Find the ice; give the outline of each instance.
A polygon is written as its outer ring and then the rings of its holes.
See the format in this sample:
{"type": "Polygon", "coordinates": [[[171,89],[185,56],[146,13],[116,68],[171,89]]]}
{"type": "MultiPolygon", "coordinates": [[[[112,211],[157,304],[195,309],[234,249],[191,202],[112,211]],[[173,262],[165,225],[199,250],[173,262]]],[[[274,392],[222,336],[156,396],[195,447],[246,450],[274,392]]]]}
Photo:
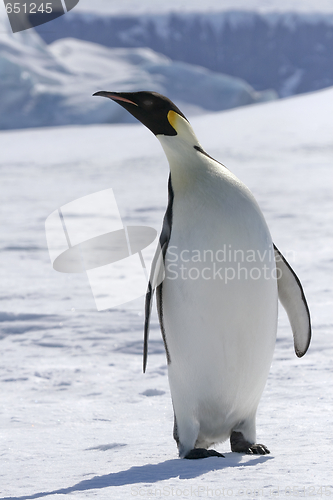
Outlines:
{"type": "Polygon", "coordinates": [[[143,298],[107,312],[98,313],[85,275],[69,277],[53,270],[48,253],[44,227],[46,217],[60,206],[102,189],[113,188],[123,223],[127,225],[147,225],[159,230],[167,201],[168,165],[156,137],[140,124],[73,126],[0,132],[1,218],[1,303],[0,398],[1,448],[0,498],[19,499],[37,498],[58,499],[70,497],[127,500],[131,498],[215,498],[228,497],[253,498],[327,497],[333,492],[331,476],[332,450],[329,438],[332,431],[331,415],[332,303],[332,140],[333,88],[319,92],[192,118],[191,122],[203,147],[249,186],[261,206],[276,244],[289,258],[303,284],[313,321],[313,339],[308,353],[301,360],[294,355],[292,334],[285,314],[281,310],[277,344],[269,378],[258,412],[258,441],[267,445],[271,452],[268,456],[243,456],[230,452],[228,441],[216,447],[227,457],[192,461],[178,460],[172,433],[173,414],[167,378],[166,360],[155,312],[153,316],[147,373],[142,375],[143,298]]]}
{"type": "Polygon", "coordinates": [[[302,79],[303,73],[304,75],[304,70],[300,69],[296,69],[294,73],[289,77],[287,78],[282,86],[280,93],[282,97],[286,97],[290,96],[294,94],[294,91],[298,86],[302,79]]]}
{"type": "MultiPolygon", "coordinates": [[[[313,91],[333,85],[332,74],[332,36],[333,16],[331,11],[305,11],[298,9],[294,12],[268,9],[242,10],[237,9],[225,10],[225,5],[217,7],[215,12],[208,9],[204,11],[186,11],[159,12],[157,8],[160,4],[155,2],[155,9],[146,13],[136,10],[127,9],[124,3],[122,12],[107,15],[97,10],[90,14],[73,11],[71,15],[61,17],[54,22],[55,29],[53,33],[38,30],[48,44],[60,38],[73,37],[115,48],[148,48],[166,55],[174,61],[198,65],[216,73],[207,75],[208,88],[202,95],[193,94],[191,81],[186,83],[189,90],[189,98],[196,97],[196,104],[200,106],[202,100],[212,88],[211,77],[221,79],[221,73],[240,78],[259,91],[273,89],[280,97],[313,91]]],[[[178,88],[184,79],[184,67],[173,66],[174,72],[173,79],[178,88]]],[[[168,91],[174,93],[174,88],[165,78],[165,67],[159,79],[153,79],[156,86],[168,84],[168,91]]],[[[214,108],[210,105],[207,109],[222,109],[218,107],[214,108]]],[[[197,80],[200,75],[193,73],[197,80]]],[[[266,92],[265,100],[269,100],[266,92]]]]}
{"type": "Polygon", "coordinates": [[[256,92],[244,80],[213,72],[193,65],[176,62],[149,49],[142,48],[110,49],[96,44],[73,39],[62,39],[48,46],[43,41],[32,29],[12,35],[8,21],[2,14],[0,18],[0,29],[5,28],[0,35],[0,129],[9,129],[58,125],[124,122],[132,121],[127,112],[113,103],[91,97],[95,91],[104,89],[130,91],[149,89],[168,95],[186,110],[190,114],[199,113],[205,110],[221,110],[229,108],[277,98],[275,93],[256,92]]]}
{"type": "Polygon", "coordinates": [[[75,10],[88,13],[97,12],[104,14],[118,14],[125,13],[129,15],[135,13],[148,13],[155,12],[160,13],[175,12],[198,12],[236,10],[249,10],[263,12],[283,12],[287,11],[298,12],[333,12],[333,6],[331,0],[318,0],[314,3],[313,0],[224,0],[220,2],[216,2],[216,0],[207,0],[203,2],[200,0],[170,0],[167,2],[160,0],[141,0],[139,3],[134,0],[123,0],[120,2],[117,0],[94,0],[94,3],[88,0],[81,0],[75,10]]]}
{"type": "MultiPolygon", "coordinates": [[[[87,3],[81,1],[73,11],[58,20],[75,29],[75,13],[81,13],[84,19],[108,19],[98,17],[104,8],[106,13],[132,15],[135,21],[132,28],[120,29],[115,34],[127,48],[107,48],[94,43],[73,39],[61,39],[47,46],[33,28],[13,35],[4,8],[0,13],[0,129],[10,129],[61,125],[133,122],[132,117],[116,104],[90,96],[98,89],[132,91],[149,89],[166,94],[191,117],[208,111],[218,111],[274,99],[288,96],[294,93],[323,87],[331,83],[329,71],[330,53],[327,43],[318,43],[309,57],[305,57],[304,52],[312,51],[314,45],[303,47],[302,38],[296,40],[292,52],[287,51],[277,58],[273,46],[284,44],[285,37],[280,40],[277,24],[302,31],[302,24],[317,23],[315,41],[329,35],[329,31],[323,34],[323,24],[328,28],[333,21],[329,5],[322,0],[315,13],[307,1],[303,6],[296,0],[288,5],[296,12],[285,12],[286,4],[277,5],[272,2],[251,1],[252,12],[239,0],[231,11],[228,2],[220,6],[217,13],[208,3],[199,16],[195,9],[200,4],[177,4],[177,16],[165,16],[171,7],[147,0],[136,10],[131,2],[118,3],[90,3],[90,12],[87,3]],[[250,64],[246,57],[247,49],[237,39],[248,35],[237,28],[244,25],[263,32],[261,42],[266,39],[266,30],[274,29],[274,41],[267,41],[267,50],[260,51],[250,64]],[[197,37],[180,47],[176,39],[192,30],[197,37]],[[136,46],[152,44],[155,40],[159,50],[166,49],[170,58],[146,47],[136,46]],[[221,42],[223,27],[234,32],[232,40],[221,42]],[[211,69],[175,60],[179,58],[207,66],[211,69]],[[149,30],[156,31],[156,40],[149,38],[149,30]],[[202,47],[194,44],[203,37],[202,47]],[[256,92],[253,87],[267,90],[256,92]],[[264,13],[264,18],[258,18],[258,13],[264,13]],[[235,76],[231,76],[217,71],[224,71],[235,76]],[[223,50],[223,42],[229,48],[223,50]],[[196,32],[198,22],[201,28],[196,32]],[[216,46],[220,48],[216,56],[216,46]]],[[[81,23],[81,31],[87,27],[81,23]]]]}

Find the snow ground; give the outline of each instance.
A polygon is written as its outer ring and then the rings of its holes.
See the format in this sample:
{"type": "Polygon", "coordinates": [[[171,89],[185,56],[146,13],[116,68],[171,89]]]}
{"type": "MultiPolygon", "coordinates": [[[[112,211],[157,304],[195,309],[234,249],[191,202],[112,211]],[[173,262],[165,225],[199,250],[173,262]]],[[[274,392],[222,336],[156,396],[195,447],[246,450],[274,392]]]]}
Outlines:
{"type": "Polygon", "coordinates": [[[229,168],[250,187],[262,208],[276,244],[290,259],[303,284],[312,315],[313,341],[304,359],[298,359],[293,352],[292,336],[285,314],[281,311],[277,344],[270,374],[257,416],[258,440],[271,448],[271,454],[263,457],[243,456],[230,452],[229,442],[216,447],[226,457],[192,461],[178,460],[172,434],[173,416],[166,371],[166,361],[155,313],[153,321],[147,374],[142,375],[143,298],[115,310],[97,313],[86,278],[82,275],[62,275],[51,268],[45,239],[44,221],[52,211],[71,200],[109,187],[113,188],[124,223],[149,225],[159,230],[166,205],[168,166],[159,142],[141,125],[121,125],[83,126],[0,132],[0,152],[2,219],[1,243],[2,257],[0,383],[0,434],[1,440],[0,499],[69,498],[127,499],[132,498],[194,498],[327,497],[333,494],[331,470],[331,426],[332,290],[331,270],[332,222],[331,194],[333,149],[332,142],[333,88],[315,93],[193,118],[192,124],[204,148],[229,168]]]}

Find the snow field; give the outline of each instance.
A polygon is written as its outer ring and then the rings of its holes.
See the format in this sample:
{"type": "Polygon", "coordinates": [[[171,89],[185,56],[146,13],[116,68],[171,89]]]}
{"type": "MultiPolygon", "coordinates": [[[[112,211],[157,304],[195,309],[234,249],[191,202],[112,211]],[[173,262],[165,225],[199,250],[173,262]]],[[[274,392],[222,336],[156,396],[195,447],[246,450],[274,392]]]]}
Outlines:
{"type": "Polygon", "coordinates": [[[44,222],[49,214],[64,203],[108,187],[113,187],[124,223],[149,225],[159,230],[166,205],[168,166],[157,140],[141,125],[83,126],[0,132],[2,223],[2,257],[0,381],[1,462],[0,475],[0,498],[96,498],[100,499],[159,498],[196,498],[327,497],[333,494],[331,475],[331,371],[332,291],[331,276],[332,210],[330,188],[332,177],[332,88],[316,93],[194,118],[191,122],[203,147],[249,186],[261,206],[276,244],[283,252],[295,256],[291,263],[302,281],[309,304],[313,323],[313,339],[308,353],[301,360],[294,355],[292,336],[285,314],[281,310],[277,344],[270,374],[259,408],[257,420],[258,441],[267,445],[272,453],[266,457],[244,456],[232,453],[227,442],[216,447],[227,457],[192,461],[179,460],[172,437],[173,415],[167,380],[166,362],[156,317],[154,313],[147,373],[142,375],[143,298],[115,310],[97,313],[84,275],[62,275],[51,269],[44,232],[44,222]]]}

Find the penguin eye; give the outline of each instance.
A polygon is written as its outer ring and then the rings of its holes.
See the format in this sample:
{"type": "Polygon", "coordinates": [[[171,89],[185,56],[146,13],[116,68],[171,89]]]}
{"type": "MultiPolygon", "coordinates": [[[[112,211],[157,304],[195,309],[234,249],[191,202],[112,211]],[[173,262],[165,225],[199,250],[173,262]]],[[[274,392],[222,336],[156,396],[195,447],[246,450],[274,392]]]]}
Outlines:
{"type": "Polygon", "coordinates": [[[148,99],[143,102],[143,103],[145,107],[151,107],[153,105],[153,101],[149,99],[148,99]]]}

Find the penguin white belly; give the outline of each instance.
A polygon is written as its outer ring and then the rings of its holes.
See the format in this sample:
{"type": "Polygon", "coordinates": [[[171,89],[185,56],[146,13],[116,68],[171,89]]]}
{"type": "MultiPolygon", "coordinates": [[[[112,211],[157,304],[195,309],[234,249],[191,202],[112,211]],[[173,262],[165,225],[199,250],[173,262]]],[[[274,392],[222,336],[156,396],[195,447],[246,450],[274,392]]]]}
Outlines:
{"type": "Polygon", "coordinates": [[[233,430],[243,425],[242,431],[246,439],[255,442],[255,413],[268,375],[274,348],[277,324],[277,292],[275,259],[270,235],[262,215],[252,196],[246,188],[227,179],[220,179],[221,190],[219,199],[200,199],[200,191],[175,197],[173,205],[173,224],[165,261],[166,276],[162,286],[163,325],[170,358],[168,373],[182,455],[194,447],[205,447],[228,438],[233,430]],[[192,223],[188,224],[190,212],[192,223]]]}

